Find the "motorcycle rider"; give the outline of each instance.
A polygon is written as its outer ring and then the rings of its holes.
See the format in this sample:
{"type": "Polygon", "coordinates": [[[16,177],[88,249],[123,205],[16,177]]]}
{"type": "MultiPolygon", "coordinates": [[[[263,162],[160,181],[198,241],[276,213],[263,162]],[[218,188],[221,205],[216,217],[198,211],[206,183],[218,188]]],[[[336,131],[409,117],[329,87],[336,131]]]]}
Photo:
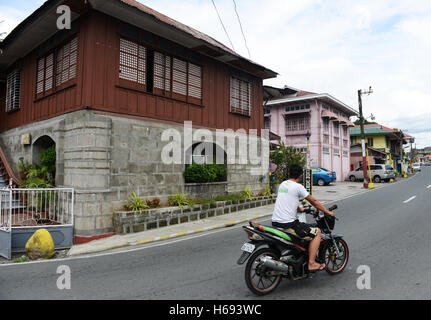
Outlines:
{"type": "Polygon", "coordinates": [[[303,168],[295,164],[289,167],[289,179],[280,184],[274,210],[272,218],[272,225],[303,240],[310,241],[309,246],[309,255],[308,270],[312,272],[320,271],[325,269],[325,264],[318,264],[315,260],[320,244],[321,236],[321,232],[319,228],[313,227],[305,223],[299,222],[296,216],[297,211],[305,211],[299,205],[300,199],[305,199],[319,211],[323,212],[327,215],[334,216],[334,213],[326,209],[319,201],[309,194],[305,188],[299,183],[303,174],[303,168]]]}

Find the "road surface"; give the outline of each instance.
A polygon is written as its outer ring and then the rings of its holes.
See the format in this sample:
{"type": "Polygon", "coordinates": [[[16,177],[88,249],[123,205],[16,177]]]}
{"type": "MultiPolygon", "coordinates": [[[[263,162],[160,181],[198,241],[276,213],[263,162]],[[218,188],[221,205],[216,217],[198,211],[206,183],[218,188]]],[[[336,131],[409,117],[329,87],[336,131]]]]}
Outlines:
{"type": "MultiPolygon", "coordinates": [[[[269,299],[422,299],[431,299],[431,287],[427,279],[431,279],[431,168],[423,167],[422,172],[409,179],[369,192],[337,202],[339,209],[335,212],[340,219],[336,225],[335,232],[344,235],[350,249],[350,261],[344,272],[336,276],[331,276],[322,271],[313,279],[298,281],[283,281],[274,293],[262,298],[251,295],[244,282],[244,266],[238,266],[236,262],[240,254],[240,247],[247,239],[240,226],[215,231],[174,240],[161,242],[124,251],[111,252],[93,256],[37,263],[9,265],[0,266],[0,299],[176,299],[238,300],[269,299]],[[71,289],[62,290],[57,289],[57,268],[61,265],[67,265],[71,271],[71,289]],[[371,273],[371,289],[358,290],[357,286],[358,266],[369,266],[371,273]]],[[[263,223],[270,223],[267,218],[263,223]]]]}

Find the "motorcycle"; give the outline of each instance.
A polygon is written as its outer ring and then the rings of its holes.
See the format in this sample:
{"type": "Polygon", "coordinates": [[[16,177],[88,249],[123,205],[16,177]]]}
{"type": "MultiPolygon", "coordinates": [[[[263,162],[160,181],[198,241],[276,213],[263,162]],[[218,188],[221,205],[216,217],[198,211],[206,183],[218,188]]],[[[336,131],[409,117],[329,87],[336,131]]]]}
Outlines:
{"type": "MultiPolygon", "coordinates": [[[[284,232],[280,229],[269,226],[260,225],[254,222],[250,222],[248,226],[243,227],[250,241],[245,243],[240,250],[244,251],[237,262],[240,266],[247,261],[245,272],[245,280],[248,287],[253,293],[260,296],[268,294],[275,290],[283,278],[290,280],[299,280],[311,278],[315,275],[315,271],[308,271],[308,241],[302,240],[288,233],[284,232]]],[[[333,275],[341,273],[345,268],[348,262],[349,256],[349,251],[348,246],[342,235],[333,234],[332,231],[338,218],[327,216],[322,212],[317,212],[314,208],[306,207],[304,213],[312,215],[316,223],[309,226],[318,227],[321,231],[321,242],[315,262],[326,264],[325,270],[328,274],[333,275]]],[[[332,211],[338,209],[337,204],[328,209],[332,211]]]]}

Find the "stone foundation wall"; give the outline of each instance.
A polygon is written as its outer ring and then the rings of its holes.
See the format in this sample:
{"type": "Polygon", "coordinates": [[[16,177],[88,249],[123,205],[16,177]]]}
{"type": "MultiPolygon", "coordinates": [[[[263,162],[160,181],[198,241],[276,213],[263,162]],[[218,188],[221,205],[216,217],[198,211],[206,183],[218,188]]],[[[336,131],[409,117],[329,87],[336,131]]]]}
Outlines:
{"type": "MultiPolygon", "coordinates": [[[[161,158],[162,150],[170,142],[161,142],[161,133],[170,127],[184,135],[184,126],[177,125],[96,114],[89,110],[82,110],[8,131],[0,134],[0,143],[13,167],[16,171],[20,158],[32,163],[33,159],[32,153],[33,143],[40,137],[46,135],[55,141],[57,150],[57,162],[56,183],[58,187],[72,187],[76,189],[75,216],[75,235],[88,236],[114,231],[113,212],[122,209],[130,192],[136,192],[139,196],[151,199],[157,197],[164,201],[174,194],[187,192],[183,175],[185,164],[163,164],[161,158]],[[22,134],[31,134],[32,144],[28,146],[21,145],[22,134]]],[[[251,165],[228,164],[228,180],[224,188],[228,194],[242,191],[248,185],[253,193],[261,192],[268,183],[268,174],[254,176],[250,174],[251,165]]],[[[182,140],[182,147],[186,150],[185,142],[182,140]]]]}

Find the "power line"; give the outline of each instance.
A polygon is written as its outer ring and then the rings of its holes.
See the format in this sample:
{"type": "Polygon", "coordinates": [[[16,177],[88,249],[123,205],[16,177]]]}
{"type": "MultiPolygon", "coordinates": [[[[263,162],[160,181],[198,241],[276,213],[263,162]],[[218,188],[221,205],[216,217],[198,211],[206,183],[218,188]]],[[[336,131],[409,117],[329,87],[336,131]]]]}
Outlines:
{"type": "Polygon", "coordinates": [[[235,51],[233,44],[225,27],[218,11],[215,3],[214,0],[211,0],[212,2],[219,19],[222,26],[228,39],[229,39],[229,41],[233,50],[235,51]]]}
{"type": "Polygon", "coordinates": [[[237,9],[236,1],[234,0],[233,0],[235,12],[237,16],[238,21],[240,26],[241,31],[245,44],[246,47],[248,52],[249,57],[251,60],[251,56],[249,48],[247,44],[247,42],[242,25],[240,17],[238,12],[237,9]]]}

